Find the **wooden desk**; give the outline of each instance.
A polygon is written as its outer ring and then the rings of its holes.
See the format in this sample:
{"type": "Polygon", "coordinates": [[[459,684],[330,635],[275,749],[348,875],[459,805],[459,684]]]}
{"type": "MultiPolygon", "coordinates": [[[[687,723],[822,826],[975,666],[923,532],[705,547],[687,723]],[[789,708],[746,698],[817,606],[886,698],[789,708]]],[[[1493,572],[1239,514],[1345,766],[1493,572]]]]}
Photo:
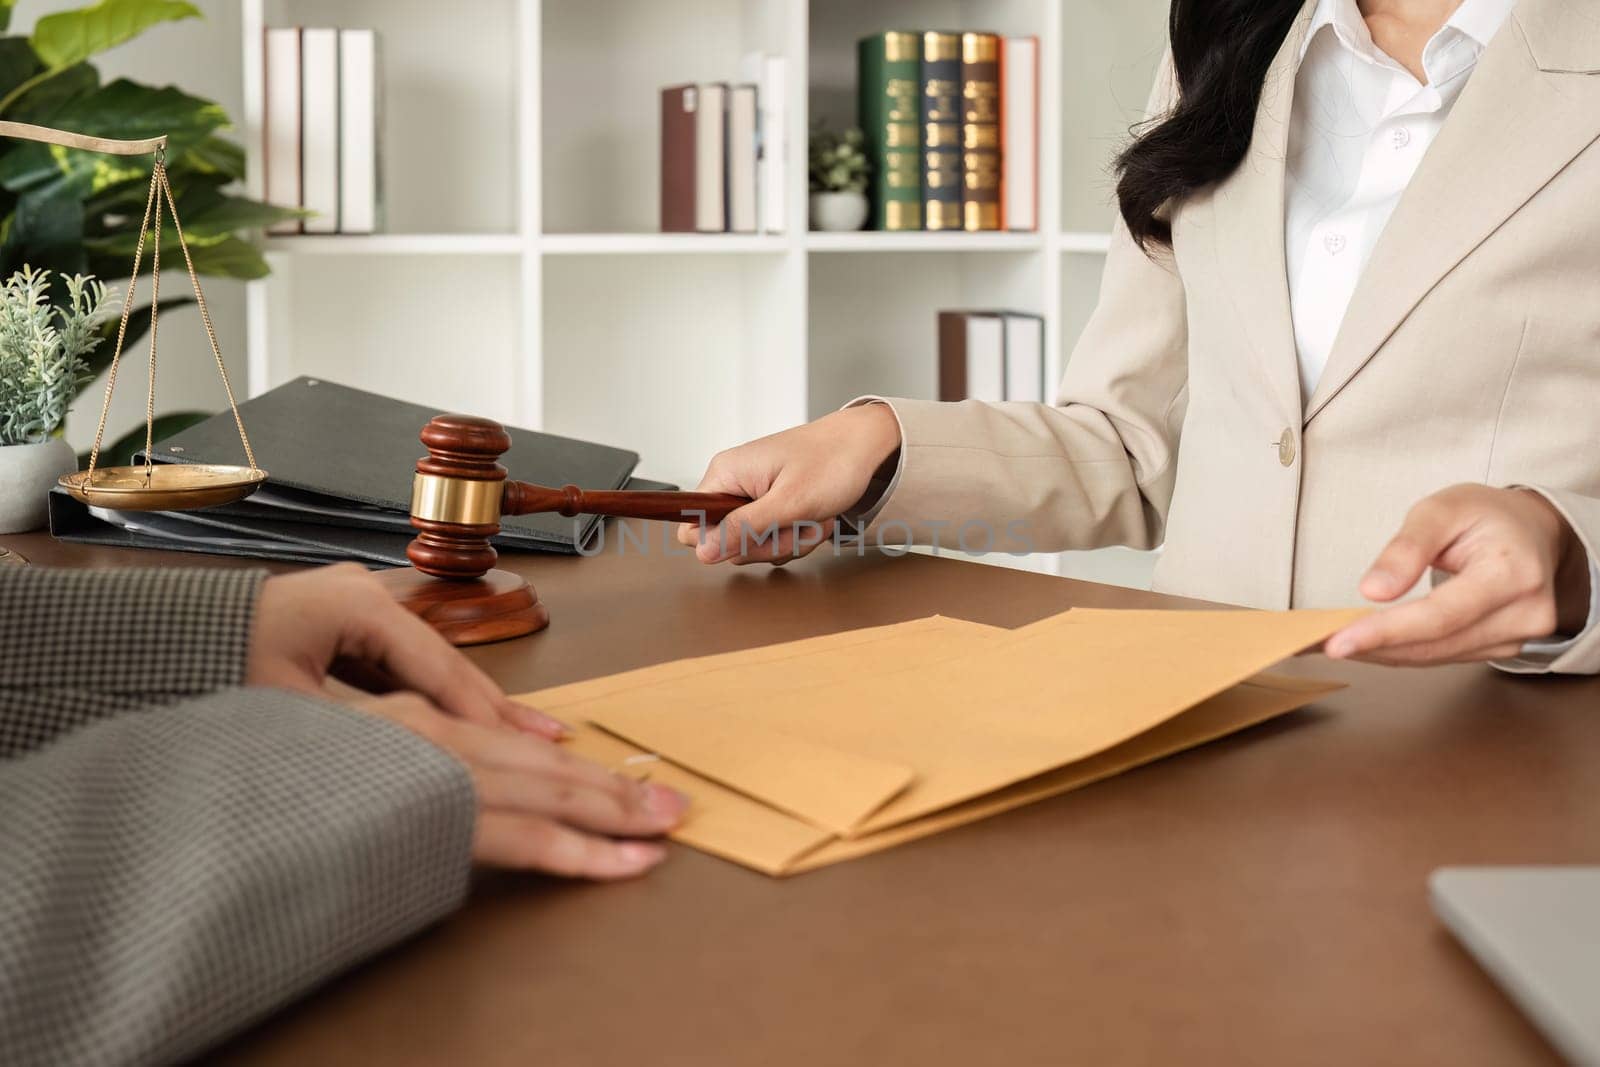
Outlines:
{"type": "MultiPolygon", "coordinates": [[[[224,1050],[237,1063],[624,1065],[1279,1063],[1507,1063],[1552,1061],[1553,1053],[1432,917],[1424,880],[1444,863],[1600,863],[1600,681],[1507,678],[1480,666],[1406,672],[1310,660],[1290,669],[1349,680],[1351,688],[1275,723],[1044,803],[857,861],[778,882],[682,847],[649,879],[617,886],[568,885],[537,878],[488,877],[458,917],[330,986],[224,1050]]],[[[474,653],[513,692],[661,661],[940,612],[1010,627],[1074,605],[1141,606],[1175,602],[1149,595],[926,557],[812,560],[782,570],[709,568],[662,554],[659,527],[649,528],[651,554],[515,558],[553,612],[547,633],[474,653]]],[[[35,536],[0,539],[42,564],[229,564],[185,555],[82,549],[35,536]]]]}

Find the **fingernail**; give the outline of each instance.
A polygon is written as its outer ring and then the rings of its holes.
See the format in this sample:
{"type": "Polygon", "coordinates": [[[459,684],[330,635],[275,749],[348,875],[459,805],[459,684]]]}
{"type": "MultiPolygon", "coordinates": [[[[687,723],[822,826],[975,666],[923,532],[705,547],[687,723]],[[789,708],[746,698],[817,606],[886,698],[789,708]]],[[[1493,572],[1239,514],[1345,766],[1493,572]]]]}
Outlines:
{"type": "Polygon", "coordinates": [[[570,725],[546,713],[538,712],[537,716],[544,729],[557,739],[563,739],[572,735],[573,729],[570,725]]]}
{"type": "Polygon", "coordinates": [[[1355,651],[1355,640],[1341,634],[1330,638],[1326,643],[1324,649],[1325,655],[1331,658],[1346,658],[1355,651]]]}
{"type": "Polygon", "coordinates": [[[677,819],[689,806],[689,797],[660,783],[648,783],[645,788],[644,805],[651,813],[667,818],[677,819]]]}
{"type": "Polygon", "coordinates": [[[1375,569],[1367,574],[1362,583],[1365,588],[1380,595],[1389,592],[1393,587],[1396,580],[1394,576],[1383,570],[1375,569]]]}
{"type": "Polygon", "coordinates": [[[627,841],[619,844],[619,849],[624,858],[630,863],[642,866],[652,866],[662,861],[666,856],[666,850],[663,846],[649,842],[635,841],[627,841]]]}

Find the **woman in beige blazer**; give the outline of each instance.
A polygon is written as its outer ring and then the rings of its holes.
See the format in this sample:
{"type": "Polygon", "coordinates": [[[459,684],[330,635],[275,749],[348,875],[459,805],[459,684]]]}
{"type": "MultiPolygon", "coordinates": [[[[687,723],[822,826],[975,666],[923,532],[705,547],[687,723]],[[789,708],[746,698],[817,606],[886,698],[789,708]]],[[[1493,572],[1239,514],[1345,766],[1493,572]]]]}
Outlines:
{"type": "Polygon", "coordinates": [[[1069,360],[1055,405],[868,398],[813,423],[727,451],[713,459],[701,487],[757,498],[709,536],[682,529],[703,560],[778,561],[804,554],[854,516],[868,520],[867,540],[954,543],[963,526],[976,530],[965,546],[1014,551],[1163,546],[1154,587],[1170,593],[1271,609],[1393,602],[1329,640],[1328,654],[1400,663],[1496,660],[1513,670],[1600,673],[1593,581],[1600,537],[1600,2],[1574,0],[1174,0],[1171,58],[1152,117],[1118,163],[1120,212],[1097,310],[1069,360]]]}

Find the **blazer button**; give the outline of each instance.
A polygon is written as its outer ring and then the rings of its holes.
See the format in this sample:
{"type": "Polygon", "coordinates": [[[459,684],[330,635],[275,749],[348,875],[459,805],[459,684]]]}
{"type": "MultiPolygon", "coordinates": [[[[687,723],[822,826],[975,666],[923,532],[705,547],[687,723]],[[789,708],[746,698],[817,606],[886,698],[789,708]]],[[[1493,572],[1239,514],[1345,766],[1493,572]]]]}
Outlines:
{"type": "Polygon", "coordinates": [[[1280,464],[1285,467],[1291,467],[1295,460],[1296,452],[1294,436],[1291,428],[1286,427],[1283,431],[1277,444],[1280,464]]]}

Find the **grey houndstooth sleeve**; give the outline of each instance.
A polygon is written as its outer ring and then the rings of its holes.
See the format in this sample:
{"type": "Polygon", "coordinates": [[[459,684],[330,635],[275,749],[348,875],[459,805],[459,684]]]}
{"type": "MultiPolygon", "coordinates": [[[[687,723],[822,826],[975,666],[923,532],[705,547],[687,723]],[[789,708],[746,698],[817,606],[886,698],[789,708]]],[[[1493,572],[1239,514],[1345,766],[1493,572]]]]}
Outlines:
{"type": "Polygon", "coordinates": [[[35,753],[0,764],[0,1060],[7,1065],[153,1063],[193,1056],[363,958],[413,933],[459,906],[467,889],[475,802],[468,771],[440,750],[388,721],[274,689],[233,689],[136,715],[119,716],[76,731],[35,753]]]}
{"type": "Polygon", "coordinates": [[[10,566],[0,570],[0,759],[30,751],[91,720],[236,685],[243,681],[255,598],[266,572],[191,568],[114,571],[66,571],[10,566]]]}

